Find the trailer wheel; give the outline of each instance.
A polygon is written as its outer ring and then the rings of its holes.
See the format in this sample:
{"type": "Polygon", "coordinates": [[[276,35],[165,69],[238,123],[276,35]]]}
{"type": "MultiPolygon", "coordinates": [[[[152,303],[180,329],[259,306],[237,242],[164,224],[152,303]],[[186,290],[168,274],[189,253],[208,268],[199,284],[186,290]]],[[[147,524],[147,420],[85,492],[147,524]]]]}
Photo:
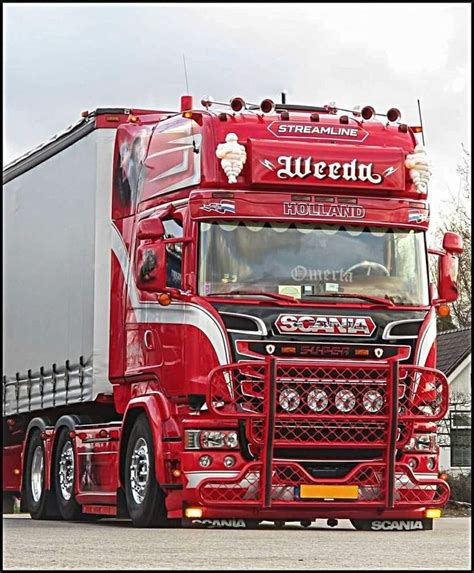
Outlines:
{"type": "Polygon", "coordinates": [[[68,428],[63,428],[59,433],[56,450],[54,465],[54,478],[56,497],[58,506],[60,513],[65,520],[78,520],[82,518],[82,508],[77,502],[74,495],[75,485],[75,457],[73,444],[68,434],[69,432],[68,428]]]}
{"type": "Polygon", "coordinates": [[[48,519],[47,502],[47,495],[45,489],[45,473],[46,469],[44,444],[39,431],[33,431],[29,439],[27,448],[25,470],[25,492],[27,508],[30,514],[33,519],[48,519]]]}
{"type": "Polygon", "coordinates": [[[171,524],[167,517],[165,503],[165,496],[155,478],[155,466],[153,440],[146,414],[141,414],[137,417],[129,437],[125,458],[125,493],[128,510],[134,526],[143,528],[150,527],[163,527],[171,524]]]}

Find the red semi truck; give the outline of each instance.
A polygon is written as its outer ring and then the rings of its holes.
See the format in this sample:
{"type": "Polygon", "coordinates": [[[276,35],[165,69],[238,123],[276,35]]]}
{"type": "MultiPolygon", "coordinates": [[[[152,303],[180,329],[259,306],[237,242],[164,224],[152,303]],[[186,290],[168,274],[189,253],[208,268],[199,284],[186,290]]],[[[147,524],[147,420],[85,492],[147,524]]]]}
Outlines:
{"type": "Polygon", "coordinates": [[[236,97],[226,106],[204,98],[201,109],[193,109],[192,99],[185,95],[177,112],[113,108],[84,112],[77,124],[4,168],[4,239],[3,493],[21,497],[21,507],[36,519],[80,520],[95,517],[128,517],[138,527],[197,523],[241,527],[264,521],[299,521],[305,527],[321,517],[333,526],[339,518],[349,518],[357,529],[429,529],[450,495],[448,485],[438,477],[436,422],[447,412],[447,379],[436,368],[436,310],[456,298],[456,254],[463,251],[460,237],[446,233],[442,250],[427,249],[429,163],[413,132],[394,107],[381,117],[369,105],[358,112],[264,101],[256,106],[236,97]],[[439,284],[429,284],[428,253],[439,256],[439,284]]]}

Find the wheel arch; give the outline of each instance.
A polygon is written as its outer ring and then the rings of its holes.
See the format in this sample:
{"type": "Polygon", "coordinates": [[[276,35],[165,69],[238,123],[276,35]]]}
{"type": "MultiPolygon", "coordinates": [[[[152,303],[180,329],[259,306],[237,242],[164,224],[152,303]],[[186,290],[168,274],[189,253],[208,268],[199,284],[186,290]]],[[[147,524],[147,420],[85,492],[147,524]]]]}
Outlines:
{"type": "Polygon", "coordinates": [[[81,416],[72,414],[68,414],[60,417],[56,422],[54,426],[53,440],[50,446],[50,461],[48,469],[48,489],[52,491],[54,490],[54,468],[55,464],[54,462],[57,450],[58,438],[63,428],[67,428],[70,431],[75,431],[78,425],[90,423],[90,418],[86,416],[81,416]]]}
{"type": "MultiPolygon", "coordinates": [[[[21,499],[24,499],[25,491],[25,477],[27,458],[27,452],[31,436],[36,429],[41,433],[45,431],[47,427],[51,427],[52,423],[49,417],[44,416],[42,417],[36,417],[30,420],[26,429],[21,455],[21,469],[22,469],[20,485],[21,499]]],[[[49,464],[48,452],[45,444],[45,462],[47,468],[49,464]]],[[[45,485],[48,490],[49,487],[49,479],[47,479],[45,485]]]]}
{"type": "Polygon", "coordinates": [[[143,413],[146,415],[152,435],[155,458],[155,477],[158,483],[164,483],[165,479],[165,468],[163,456],[163,450],[162,433],[163,425],[170,417],[170,412],[168,404],[165,397],[159,391],[155,393],[134,398],[130,401],[124,414],[121,435],[119,451],[119,477],[120,485],[123,489],[125,476],[124,472],[125,466],[125,458],[128,441],[133,426],[139,415],[143,413]]]}

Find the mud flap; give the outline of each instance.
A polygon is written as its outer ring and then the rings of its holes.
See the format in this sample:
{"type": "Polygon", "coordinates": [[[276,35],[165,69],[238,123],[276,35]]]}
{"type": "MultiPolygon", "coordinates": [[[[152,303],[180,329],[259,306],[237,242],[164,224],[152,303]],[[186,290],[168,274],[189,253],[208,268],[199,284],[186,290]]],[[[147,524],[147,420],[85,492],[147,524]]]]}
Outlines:
{"type": "Polygon", "coordinates": [[[363,531],[410,531],[433,530],[433,519],[388,519],[366,520],[357,520],[350,519],[351,522],[355,529],[363,531]]]}

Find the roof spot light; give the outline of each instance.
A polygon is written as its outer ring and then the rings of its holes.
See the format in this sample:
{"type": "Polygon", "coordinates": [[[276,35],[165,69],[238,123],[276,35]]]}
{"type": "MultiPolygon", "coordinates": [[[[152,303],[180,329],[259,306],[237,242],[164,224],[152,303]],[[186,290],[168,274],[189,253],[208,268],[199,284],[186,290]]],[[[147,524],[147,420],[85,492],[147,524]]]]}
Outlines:
{"type": "Polygon", "coordinates": [[[264,99],[260,104],[260,108],[263,113],[271,113],[275,108],[275,103],[270,99],[264,99]]]}
{"type": "Polygon", "coordinates": [[[373,117],[375,116],[375,111],[373,107],[371,106],[365,106],[361,111],[362,118],[365,120],[369,120],[373,117]]]}
{"type": "Polygon", "coordinates": [[[387,112],[387,118],[389,122],[394,122],[400,119],[401,115],[400,111],[396,108],[390,108],[387,112]]]}
{"type": "Polygon", "coordinates": [[[235,97],[230,100],[230,105],[231,109],[235,112],[239,112],[243,109],[245,108],[245,101],[241,98],[239,97],[235,97]]]}

